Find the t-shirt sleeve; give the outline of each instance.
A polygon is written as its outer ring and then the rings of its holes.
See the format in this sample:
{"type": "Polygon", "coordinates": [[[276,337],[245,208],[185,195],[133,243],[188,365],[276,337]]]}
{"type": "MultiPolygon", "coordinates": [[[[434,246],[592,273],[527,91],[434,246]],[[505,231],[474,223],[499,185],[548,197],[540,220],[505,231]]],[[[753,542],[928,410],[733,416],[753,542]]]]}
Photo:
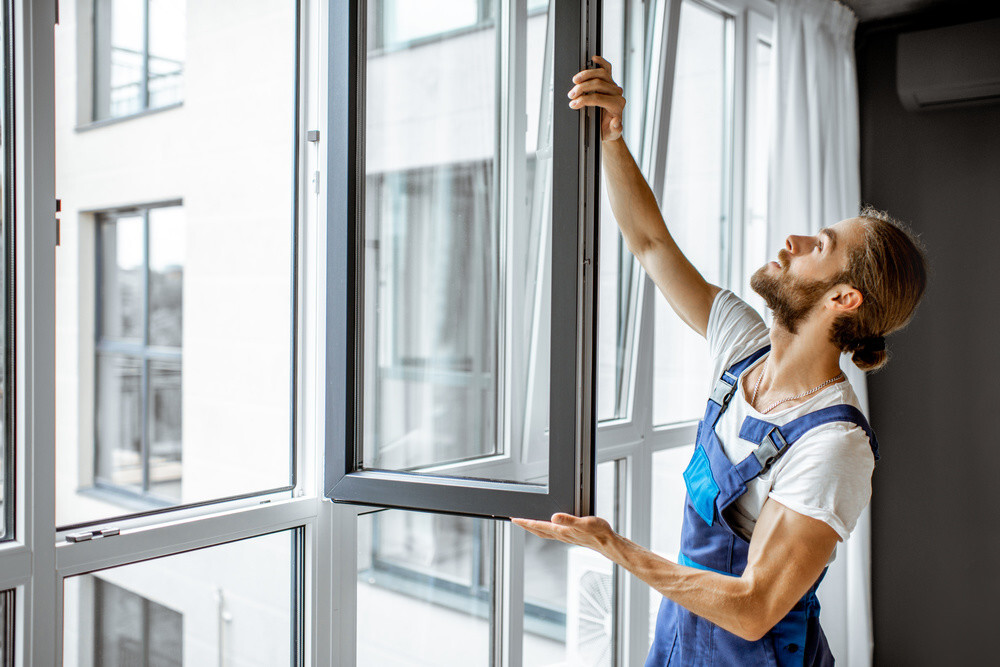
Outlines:
{"type": "Polygon", "coordinates": [[[871,497],[871,478],[874,467],[874,457],[864,430],[853,424],[834,423],[804,435],[775,465],[774,480],[768,496],[792,510],[825,522],[835,530],[842,541],[848,538],[858,519],[871,497]]]}
{"type": "Polygon", "coordinates": [[[722,290],[717,294],[710,311],[706,335],[711,358],[716,361],[716,366],[724,368],[757,349],[762,339],[768,336],[768,329],[758,312],[730,290],[722,290]]]}

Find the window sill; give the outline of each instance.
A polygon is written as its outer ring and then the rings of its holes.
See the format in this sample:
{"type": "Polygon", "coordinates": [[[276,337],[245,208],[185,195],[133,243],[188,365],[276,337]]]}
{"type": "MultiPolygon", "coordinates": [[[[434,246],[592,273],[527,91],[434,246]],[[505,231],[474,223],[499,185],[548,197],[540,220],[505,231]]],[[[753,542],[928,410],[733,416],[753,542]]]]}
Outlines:
{"type": "Polygon", "coordinates": [[[183,106],[183,101],[159,107],[148,109],[131,114],[105,119],[95,121],[75,126],[74,131],[80,133],[140,118],[179,108],[183,106]]]}

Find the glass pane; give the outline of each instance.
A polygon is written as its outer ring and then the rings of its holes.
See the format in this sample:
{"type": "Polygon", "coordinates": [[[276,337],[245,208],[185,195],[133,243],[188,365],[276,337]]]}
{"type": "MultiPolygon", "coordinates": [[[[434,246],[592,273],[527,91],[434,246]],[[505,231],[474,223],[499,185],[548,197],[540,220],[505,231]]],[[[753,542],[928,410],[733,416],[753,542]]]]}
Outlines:
{"type": "MultiPolygon", "coordinates": [[[[499,145],[496,16],[485,15],[475,29],[443,35],[437,40],[388,51],[369,46],[366,79],[365,330],[365,367],[363,467],[408,471],[500,453],[544,459],[548,403],[548,247],[551,158],[549,124],[551,97],[542,83],[546,71],[547,13],[533,14],[519,29],[525,31],[528,54],[520,88],[514,87],[512,102],[527,115],[526,147],[499,145]],[[508,160],[515,176],[501,188],[523,188],[524,197],[513,197],[507,220],[500,220],[497,171],[508,160]],[[419,105],[394,103],[407,98],[423,100],[419,105]]],[[[396,25],[411,12],[401,2],[369,3],[369,25],[396,25]]],[[[457,19],[444,10],[453,3],[443,2],[435,12],[421,5],[420,33],[446,33],[457,19]]],[[[488,477],[505,478],[494,469],[488,477]]]]}
{"type": "Polygon", "coordinates": [[[174,112],[145,115],[75,132],[77,106],[91,68],[88,61],[77,62],[90,21],[106,10],[133,7],[115,0],[85,12],[86,5],[62,0],[56,34],[56,173],[62,204],[62,237],[56,256],[57,382],[57,523],[63,526],[103,520],[153,509],[290,488],[293,477],[294,269],[296,171],[297,4],[293,2],[260,3],[142,0],[135,11],[149,13],[147,22],[150,65],[163,101],[177,92],[184,71],[184,106],[174,112]]]}
{"type": "MultiPolygon", "coordinates": [[[[145,94],[143,81],[145,56],[144,43],[144,0],[96,0],[94,7],[94,41],[93,45],[94,71],[94,120],[110,118],[136,113],[145,107],[145,94]]],[[[64,16],[60,10],[60,20],[64,16]]]]}
{"type": "Polygon", "coordinates": [[[143,362],[139,359],[114,355],[99,355],[97,361],[97,470],[96,481],[140,491],[144,488],[143,453],[143,362]]]}
{"type": "MultiPolygon", "coordinates": [[[[601,170],[600,217],[600,250],[599,277],[597,413],[600,421],[624,417],[623,394],[627,388],[630,359],[634,330],[628,323],[636,321],[635,284],[638,277],[635,260],[625,245],[612,211],[606,187],[605,173],[601,170]]],[[[626,4],[623,0],[605,0],[602,5],[603,56],[613,64],[615,79],[625,86],[626,64],[638,65],[638,59],[633,56],[632,63],[626,62],[624,38],[625,34],[626,4]]],[[[639,136],[637,131],[626,138],[632,146],[632,136],[639,136]]],[[[631,130],[630,123],[626,129],[631,130]]]]}
{"type": "MultiPolygon", "coordinates": [[[[688,258],[709,282],[722,285],[725,278],[722,265],[728,212],[727,156],[731,154],[730,131],[730,101],[732,47],[731,20],[725,16],[694,2],[684,2],[681,7],[676,67],[671,110],[665,191],[659,199],[671,234],[688,258]]],[[[702,413],[708,385],[709,358],[705,341],[677,317],[663,298],[656,299],[653,421],[656,425],[697,418],[702,413]]]]}
{"type": "Polygon", "coordinates": [[[492,521],[455,516],[391,510],[362,515],[358,519],[357,665],[400,665],[423,664],[443,667],[490,664],[490,618],[494,545],[492,521]]]}
{"type": "Polygon", "coordinates": [[[293,616],[301,613],[294,603],[301,583],[293,576],[295,560],[300,559],[297,531],[285,531],[68,578],[64,582],[63,665],[142,665],[146,667],[173,667],[183,665],[291,665],[294,645],[303,638],[292,637],[293,616]]]}
{"type": "MultiPolygon", "coordinates": [[[[683,475],[694,451],[694,445],[690,445],[653,452],[652,460],[652,496],[650,516],[655,518],[651,526],[651,550],[673,562],[677,562],[683,520],[686,491],[683,475]]],[[[662,597],[655,591],[650,592],[650,641],[655,629],[656,614],[662,597]]]]}
{"type": "Polygon", "coordinates": [[[120,665],[135,664],[180,667],[183,651],[182,614],[95,576],[93,583],[94,610],[96,619],[94,660],[97,665],[120,665]]]}
{"type": "MultiPolygon", "coordinates": [[[[525,604],[523,653],[525,666],[554,667],[564,665],[580,665],[595,666],[613,664],[613,632],[616,614],[614,588],[613,563],[590,549],[538,537],[525,532],[524,600],[525,604]]],[[[596,476],[596,515],[606,519],[618,531],[617,508],[616,462],[610,461],[598,466],[596,476]]]]}
{"type": "Polygon", "coordinates": [[[100,335],[106,339],[143,340],[144,278],[144,220],[142,214],[119,217],[100,224],[100,335]]]}
{"type": "Polygon", "coordinates": [[[180,361],[149,361],[149,370],[148,439],[148,472],[149,478],[148,491],[151,495],[177,502],[182,499],[181,487],[182,475],[182,378],[180,361]]]}
{"type": "Polygon", "coordinates": [[[12,588],[0,592],[0,664],[7,665],[14,665],[14,660],[15,614],[14,606],[15,598],[15,592],[12,588]]]}
{"type": "Polygon", "coordinates": [[[152,108],[163,106],[181,101],[185,53],[186,21],[184,0],[148,0],[149,7],[148,106],[152,108]]]}
{"type": "Polygon", "coordinates": [[[185,258],[186,232],[183,207],[163,207],[151,209],[149,213],[149,339],[150,345],[181,347],[183,339],[183,282],[185,258]]]}
{"type": "Polygon", "coordinates": [[[747,177],[748,219],[744,228],[744,274],[742,278],[742,289],[748,303],[758,310],[762,317],[768,313],[764,300],[749,288],[750,278],[754,271],[767,262],[770,255],[767,245],[768,188],[769,156],[773,101],[770,91],[771,45],[758,39],[754,47],[753,71],[749,73],[753,78],[749,94],[747,131],[747,177]]]}
{"type": "Polygon", "coordinates": [[[414,2],[410,0],[375,0],[369,3],[370,10],[377,18],[377,25],[381,27],[379,44],[386,47],[397,46],[409,42],[436,36],[459,29],[474,26],[479,20],[480,5],[485,4],[480,0],[432,0],[432,2],[414,2]]]}

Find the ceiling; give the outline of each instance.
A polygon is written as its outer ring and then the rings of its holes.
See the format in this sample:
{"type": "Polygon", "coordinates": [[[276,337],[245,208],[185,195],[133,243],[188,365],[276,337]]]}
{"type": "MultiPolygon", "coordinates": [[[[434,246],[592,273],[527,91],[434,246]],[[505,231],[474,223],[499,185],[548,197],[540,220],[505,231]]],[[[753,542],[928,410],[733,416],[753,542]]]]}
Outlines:
{"type": "Polygon", "coordinates": [[[881,19],[925,11],[931,8],[939,8],[947,4],[956,5],[973,3],[956,2],[952,0],[842,0],[843,4],[849,6],[857,15],[859,22],[881,19]]]}

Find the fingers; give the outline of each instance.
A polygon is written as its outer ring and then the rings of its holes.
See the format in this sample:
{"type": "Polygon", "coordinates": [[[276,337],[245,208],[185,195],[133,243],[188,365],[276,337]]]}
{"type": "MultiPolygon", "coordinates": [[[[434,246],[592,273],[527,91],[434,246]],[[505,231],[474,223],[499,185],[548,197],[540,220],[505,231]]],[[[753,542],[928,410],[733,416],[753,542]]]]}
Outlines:
{"type": "Polygon", "coordinates": [[[602,69],[606,69],[610,77],[612,71],[612,67],[611,63],[602,57],[603,56],[595,55],[591,58],[594,63],[599,65],[602,69]]]}
{"type": "Polygon", "coordinates": [[[612,72],[612,64],[602,57],[594,55],[592,61],[599,66],[596,68],[589,68],[581,71],[573,77],[573,82],[578,83],[595,78],[603,79],[613,83],[612,72]]]}
{"type": "Polygon", "coordinates": [[[615,96],[595,93],[578,96],[569,103],[570,108],[579,109],[585,106],[589,106],[598,107],[606,110],[614,116],[621,116],[624,108],[624,99],[619,96],[615,96]]]}
{"type": "Polygon", "coordinates": [[[568,97],[572,98],[582,94],[593,93],[598,93],[615,96],[619,96],[623,94],[623,89],[612,82],[601,79],[589,79],[573,86],[567,93],[568,97]]]}

